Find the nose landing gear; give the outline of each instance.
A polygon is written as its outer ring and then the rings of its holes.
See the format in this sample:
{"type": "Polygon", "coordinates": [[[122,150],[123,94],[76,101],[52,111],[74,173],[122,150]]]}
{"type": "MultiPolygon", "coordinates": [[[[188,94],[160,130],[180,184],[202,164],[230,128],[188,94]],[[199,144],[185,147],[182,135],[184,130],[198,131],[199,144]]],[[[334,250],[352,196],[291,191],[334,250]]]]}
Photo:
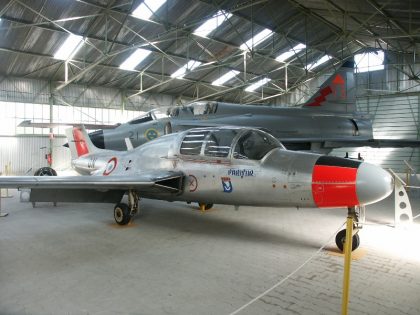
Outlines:
{"type": "MultiPolygon", "coordinates": [[[[348,219],[352,219],[352,239],[351,237],[352,243],[352,251],[356,250],[360,244],[360,238],[358,234],[359,231],[362,227],[361,223],[364,223],[365,219],[365,206],[360,206],[356,207],[348,207],[348,219]]],[[[340,251],[344,252],[344,248],[346,240],[346,233],[347,229],[344,229],[337,233],[335,240],[336,244],[340,251]]]]}

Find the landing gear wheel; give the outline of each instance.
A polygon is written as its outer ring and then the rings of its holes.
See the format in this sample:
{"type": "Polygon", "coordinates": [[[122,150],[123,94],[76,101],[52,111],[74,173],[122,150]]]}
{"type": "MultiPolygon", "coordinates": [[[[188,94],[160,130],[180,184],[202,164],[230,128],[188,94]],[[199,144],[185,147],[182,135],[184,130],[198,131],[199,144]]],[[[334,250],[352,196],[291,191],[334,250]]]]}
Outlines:
{"type": "Polygon", "coordinates": [[[198,204],[201,210],[202,209],[204,205],[204,210],[208,210],[212,208],[213,206],[213,204],[198,203],[198,204]]]}
{"type": "Polygon", "coordinates": [[[130,221],[132,217],[130,213],[130,209],[128,205],[124,203],[118,203],[114,208],[114,218],[117,224],[122,225],[127,225],[130,221]]]}
{"type": "Polygon", "coordinates": [[[49,167],[40,167],[34,174],[34,176],[57,176],[57,173],[53,168],[49,167]]]}
{"type": "MultiPolygon", "coordinates": [[[[346,237],[346,229],[344,229],[337,233],[335,240],[337,246],[343,253],[344,249],[344,245],[346,237]]],[[[354,234],[352,240],[352,251],[356,250],[359,247],[360,243],[360,238],[358,234],[354,234]]]]}
{"type": "Polygon", "coordinates": [[[172,126],[170,122],[169,122],[165,125],[164,129],[164,133],[165,135],[173,133],[172,132],[172,126]]]}

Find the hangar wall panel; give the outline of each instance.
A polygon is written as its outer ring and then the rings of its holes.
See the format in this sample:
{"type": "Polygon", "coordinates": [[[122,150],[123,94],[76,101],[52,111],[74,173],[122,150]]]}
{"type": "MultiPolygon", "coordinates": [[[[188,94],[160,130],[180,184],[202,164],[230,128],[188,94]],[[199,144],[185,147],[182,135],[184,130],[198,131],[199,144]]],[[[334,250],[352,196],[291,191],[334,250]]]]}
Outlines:
{"type": "MultiPolygon", "coordinates": [[[[21,175],[25,174],[32,175],[39,167],[47,166],[47,162],[45,158],[49,144],[49,138],[45,136],[0,136],[0,147],[2,148],[0,151],[0,172],[5,173],[6,165],[9,170],[9,175],[21,175]]],[[[70,154],[68,149],[61,146],[66,142],[66,138],[57,138],[53,140],[53,157],[54,155],[53,167],[60,170],[70,167],[70,154]]]]}
{"type": "MultiPolygon", "coordinates": [[[[387,95],[358,98],[357,105],[359,111],[371,113],[373,120],[373,130],[375,138],[406,139],[420,139],[420,127],[419,123],[420,117],[420,95],[407,94],[407,95],[402,94],[401,96],[387,96],[387,95]]],[[[403,161],[405,160],[416,169],[420,171],[420,148],[402,148],[398,149],[392,148],[370,148],[365,147],[361,148],[336,149],[331,153],[343,157],[347,151],[351,156],[356,157],[359,152],[365,160],[380,165],[385,168],[390,168],[399,172],[404,172],[406,167],[403,161]]]]}

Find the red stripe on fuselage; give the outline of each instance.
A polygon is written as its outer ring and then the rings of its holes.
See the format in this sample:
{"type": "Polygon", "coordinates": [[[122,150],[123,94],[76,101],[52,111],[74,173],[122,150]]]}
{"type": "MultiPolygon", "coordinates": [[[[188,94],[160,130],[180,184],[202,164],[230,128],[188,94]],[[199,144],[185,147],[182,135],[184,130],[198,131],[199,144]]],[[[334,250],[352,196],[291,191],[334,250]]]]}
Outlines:
{"type": "Polygon", "coordinates": [[[321,208],[338,207],[346,207],[355,206],[359,204],[356,191],[356,184],[357,168],[335,166],[319,165],[315,165],[313,170],[312,179],[312,192],[314,201],[317,206],[321,208]]]}
{"type": "Polygon", "coordinates": [[[81,156],[89,153],[89,150],[87,145],[84,139],[83,134],[79,129],[75,128],[73,130],[73,135],[76,149],[79,157],[81,156]]]}

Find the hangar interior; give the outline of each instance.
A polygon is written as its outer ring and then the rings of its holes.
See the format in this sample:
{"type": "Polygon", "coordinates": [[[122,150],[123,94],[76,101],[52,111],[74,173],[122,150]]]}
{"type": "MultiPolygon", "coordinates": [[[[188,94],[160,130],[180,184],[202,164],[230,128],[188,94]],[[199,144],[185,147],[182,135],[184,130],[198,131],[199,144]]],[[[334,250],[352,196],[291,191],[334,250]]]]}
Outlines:
{"type": "MultiPolygon", "coordinates": [[[[196,101],[221,101],[241,104],[298,107],[312,96],[319,86],[347,60],[355,59],[356,98],[357,110],[372,115],[375,137],[420,140],[420,2],[414,1],[359,0],[355,1],[307,0],[36,0],[0,0],[0,172],[7,175],[32,174],[36,169],[47,165],[46,155],[52,153],[52,168],[62,171],[70,169],[70,154],[65,146],[64,126],[49,128],[18,127],[25,120],[42,123],[83,123],[114,124],[126,122],[152,109],[162,110],[196,101]]],[[[218,206],[215,211],[202,215],[189,205],[185,213],[185,204],[146,201],[140,220],[125,230],[112,226],[103,205],[42,205],[28,211],[27,205],[18,203],[18,192],[10,191],[14,198],[2,198],[2,207],[13,215],[0,221],[0,314],[234,314],[235,310],[240,314],[337,314],[340,306],[341,257],[323,253],[313,256],[345,218],[345,211],[305,210],[300,211],[245,207],[237,212],[231,206],[218,206]],[[243,310],[238,308],[280,281],[281,286],[243,310]],[[298,274],[290,274],[310,257],[315,257],[298,274]]],[[[420,235],[379,225],[365,228],[366,244],[354,266],[350,308],[353,314],[420,314],[420,302],[415,292],[420,284],[420,247],[411,241],[420,235]]],[[[366,161],[405,174],[409,164],[415,174],[420,167],[420,148],[359,148],[336,148],[330,155],[356,157],[359,152],[366,161]]],[[[393,220],[393,198],[372,207],[370,219],[381,224],[391,224],[393,220]]],[[[418,212],[418,191],[411,191],[414,215],[418,212]]]]}
{"type": "MultiPolygon", "coordinates": [[[[386,3],[371,1],[358,1],[351,4],[328,1],[180,1],[166,0],[153,13],[145,6],[151,17],[140,18],[134,13],[142,1],[2,1],[1,26],[0,104],[2,108],[0,142],[11,150],[1,150],[0,165],[2,171],[7,165],[9,173],[22,174],[45,164],[45,154],[51,149],[53,158],[53,166],[60,169],[68,165],[68,156],[61,146],[64,127],[52,130],[15,127],[22,121],[27,119],[37,122],[75,122],[120,123],[151,109],[184,104],[192,101],[213,100],[244,104],[266,104],[274,106],[298,106],[310,97],[324,80],[345,60],[356,55],[357,106],[360,111],[373,115],[374,135],[392,138],[419,139],[419,69],[417,53],[418,10],[416,1],[386,3]],[[56,56],[65,41],[73,39],[75,47],[66,48],[71,56],[56,56]],[[130,68],[122,64],[134,53],[140,54],[130,68]],[[258,81],[263,83],[252,92],[246,89],[258,81]],[[188,65],[186,73],[175,76],[176,71],[188,65]],[[226,82],[220,84],[215,81],[229,73],[226,82]],[[55,138],[52,142],[47,139],[52,132],[55,138]],[[30,153],[32,160],[26,159],[30,153]]],[[[420,166],[418,149],[406,148],[397,150],[386,148],[378,149],[356,148],[349,150],[353,155],[360,151],[365,159],[401,172],[405,171],[404,159],[416,169],[420,166]]],[[[346,154],[340,149],[335,155],[346,154]]]]}

